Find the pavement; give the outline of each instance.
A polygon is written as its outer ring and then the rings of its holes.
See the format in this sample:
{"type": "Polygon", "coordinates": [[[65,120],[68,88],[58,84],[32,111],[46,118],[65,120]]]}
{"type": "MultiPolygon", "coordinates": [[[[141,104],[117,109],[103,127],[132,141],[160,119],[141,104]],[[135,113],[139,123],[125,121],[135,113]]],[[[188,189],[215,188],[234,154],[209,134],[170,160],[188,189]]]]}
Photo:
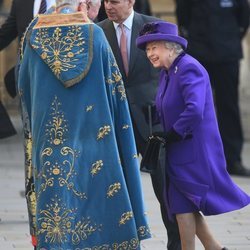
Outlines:
{"type": "MultiPolygon", "coordinates": [[[[9,138],[0,140],[0,230],[0,250],[10,250],[14,249],[21,250],[32,250],[29,234],[28,219],[25,199],[20,195],[24,189],[24,161],[22,141],[21,122],[19,117],[15,115],[12,119],[18,131],[18,134],[9,138]]],[[[250,250],[250,205],[240,210],[216,216],[207,216],[206,219],[213,233],[220,242],[231,250],[250,250]]],[[[142,242],[142,250],[162,250],[166,249],[167,239],[166,231],[161,220],[159,206],[153,192],[150,178],[148,174],[143,173],[141,174],[146,205],[147,206],[149,221],[153,237],[142,242]]],[[[232,179],[245,191],[250,195],[250,178],[236,177],[232,179]]],[[[250,141],[244,144],[243,161],[250,168],[250,141]]],[[[200,250],[204,249],[197,238],[196,245],[196,249],[200,250]]]]}

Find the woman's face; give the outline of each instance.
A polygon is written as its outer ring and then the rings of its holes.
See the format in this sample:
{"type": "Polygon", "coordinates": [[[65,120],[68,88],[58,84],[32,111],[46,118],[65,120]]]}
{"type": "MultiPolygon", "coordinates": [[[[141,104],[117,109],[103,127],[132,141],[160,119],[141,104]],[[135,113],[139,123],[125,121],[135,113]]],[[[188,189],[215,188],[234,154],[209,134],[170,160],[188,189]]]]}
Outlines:
{"type": "Polygon", "coordinates": [[[172,52],[171,50],[166,48],[165,43],[165,41],[153,41],[155,42],[151,42],[147,43],[145,52],[146,52],[148,58],[152,64],[154,68],[160,68],[164,67],[168,69],[170,67],[171,63],[171,60],[170,62],[172,52]]]}

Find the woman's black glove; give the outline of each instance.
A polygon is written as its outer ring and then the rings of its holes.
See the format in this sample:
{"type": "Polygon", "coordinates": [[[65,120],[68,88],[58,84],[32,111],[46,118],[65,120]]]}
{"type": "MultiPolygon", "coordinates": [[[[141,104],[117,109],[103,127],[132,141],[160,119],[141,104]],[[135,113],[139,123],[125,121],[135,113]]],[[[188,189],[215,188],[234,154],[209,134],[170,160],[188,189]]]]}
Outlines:
{"type": "Polygon", "coordinates": [[[164,139],[166,144],[180,141],[188,139],[191,139],[192,137],[192,135],[191,134],[187,135],[184,139],[180,134],[178,134],[173,128],[171,129],[167,132],[158,131],[153,133],[152,136],[157,137],[164,139]]]}

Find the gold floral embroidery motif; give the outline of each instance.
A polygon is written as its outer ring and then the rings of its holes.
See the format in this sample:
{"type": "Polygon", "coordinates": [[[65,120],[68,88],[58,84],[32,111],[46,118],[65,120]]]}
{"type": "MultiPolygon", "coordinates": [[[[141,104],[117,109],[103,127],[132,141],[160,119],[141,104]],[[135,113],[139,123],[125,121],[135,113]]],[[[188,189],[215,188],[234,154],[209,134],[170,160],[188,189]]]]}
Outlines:
{"type": "Polygon", "coordinates": [[[135,238],[129,241],[125,241],[120,244],[116,243],[112,244],[112,248],[110,249],[115,250],[134,250],[138,249],[139,245],[139,240],[135,238]]]}
{"type": "Polygon", "coordinates": [[[25,158],[26,172],[26,176],[29,180],[32,176],[32,168],[33,170],[32,165],[32,142],[31,133],[29,132],[27,136],[27,138],[25,138],[25,158]]]}
{"type": "Polygon", "coordinates": [[[100,128],[97,136],[97,140],[103,139],[104,137],[110,133],[111,129],[109,125],[106,125],[100,128]]]}
{"type": "Polygon", "coordinates": [[[75,160],[78,156],[79,152],[67,146],[59,147],[66,141],[65,134],[68,130],[67,122],[65,118],[63,113],[60,108],[61,105],[56,96],[52,103],[52,109],[51,118],[46,125],[46,134],[48,137],[48,143],[52,144],[52,147],[48,147],[44,148],[41,154],[41,162],[42,168],[37,176],[42,182],[39,186],[38,197],[49,187],[53,187],[56,183],[60,187],[66,187],[70,191],[71,191],[77,196],[82,199],[86,199],[86,193],[78,191],[75,186],[74,178],[77,174],[75,167],[75,160]],[[59,157],[55,160],[55,155],[59,155],[59,157]]]}
{"type": "Polygon", "coordinates": [[[123,129],[128,129],[130,126],[128,124],[124,124],[122,128],[123,129]]]}
{"type": "Polygon", "coordinates": [[[86,107],[86,112],[89,112],[93,110],[94,105],[90,105],[86,107]]]}
{"type": "Polygon", "coordinates": [[[38,231],[38,235],[44,235],[45,242],[52,243],[63,243],[68,241],[70,235],[71,241],[75,246],[81,242],[80,241],[88,239],[88,237],[97,231],[101,231],[102,225],[96,225],[91,222],[90,218],[83,218],[75,224],[74,224],[76,217],[77,209],[71,209],[66,206],[59,197],[55,196],[55,198],[52,198],[50,204],[46,204],[46,209],[39,211],[40,216],[38,219],[39,227],[38,231]]]}
{"type": "MultiPolygon", "coordinates": [[[[137,250],[139,246],[139,240],[136,238],[132,238],[131,240],[120,242],[122,243],[105,244],[92,247],[80,248],[74,248],[74,250],[137,250]]],[[[52,248],[49,250],[66,250],[63,248],[52,248]]],[[[73,250],[71,249],[66,249],[69,250],[73,250]]]]}
{"type": "Polygon", "coordinates": [[[134,159],[139,158],[138,154],[134,154],[133,157],[134,159]]]}
{"type": "Polygon", "coordinates": [[[139,235],[142,237],[147,236],[145,235],[150,235],[150,229],[149,228],[145,226],[142,226],[137,229],[139,235]]]}
{"type": "MultiPolygon", "coordinates": [[[[29,213],[31,214],[30,217],[31,223],[33,228],[31,229],[35,231],[36,231],[36,226],[37,228],[36,221],[36,217],[37,201],[36,196],[34,183],[33,182],[30,186],[30,190],[26,194],[26,201],[27,199],[29,213]]],[[[33,233],[35,233],[34,231],[33,233]]]]}
{"type": "Polygon", "coordinates": [[[120,94],[121,95],[120,100],[125,100],[126,98],[126,94],[125,89],[123,84],[121,84],[117,86],[117,89],[120,94]]]}
{"type": "MultiPolygon", "coordinates": [[[[40,189],[38,193],[38,196],[49,187],[55,186],[54,185],[56,180],[57,180],[60,187],[66,186],[67,190],[71,190],[75,195],[82,199],[86,199],[86,193],[80,192],[76,189],[73,181],[72,180],[73,177],[77,175],[77,174],[74,167],[75,163],[75,158],[77,157],[77,153],[72,149],[69,147],[64,147],[62,148],[61,148],[60,152],[62,156],[69,156],[69,158],[62,158],[62,163],[54,162],[54,163],[48,160],[50,159],[44,161],[43,167],[41,172],[39,173],[38,178],[40,178],[45,181],[40,185],[40,189]]],[[[42,159],[46,156],[50,156],[54,153],[53,152],[52,148],[45,148],[42,153],[42,159]]]]}
{"type": "Polygon", "coordinates": [[[51,116],[52,116],[52,120],[47,123],[49,124],[46,124],[46,130],[45,132],[49,139],[50,144],[59,145],[64,143],[65,139],[65,134],[68,130],[68,126],[65,119],[64,114],[60,109],[61,105],[62,105],[58,100],[56,96],[53,102],[51,107],[52,111],[51,116]]]}
{"type": "Polygon", "coordinates": [[[70,26],[66,36],[62,36],[62,31],[60,27],[57,27],[52,34],[49,33],[47,28],[42,28],[38,30],[34,42],[35,44],[31,45],[36,49],[41,48],[42,50],[41,57],[48,65],[54,73],[58,78],[62,71],[66,72],[68,70],[76,67],[76,61],[80,60],[76,57],[83,52],[84,48],[81,47],[85,43],[83,35],[80,27],[74,25],[70,26]]]}
{"type": "Polygon", "coordinates": [[[111,90],[113,95],[115,95],[117,92],[120,93],[120,100],[125,100],[126,98],[126,94],[122,78],[122,76],[119,71],[118,66],[114,59],[112,52],[109,50],[108,49],[108,53],[110,53],[110,59],[109,63],[111,67],[112,69],[113,67],[112,74],[112,75],[107,78],[106,81],[107,84],[112,85],[110,86],[114,88],[111,90]]]}
{"type": "Polygon", "coordinates": [[[123,225],[132,218],[133,218],[133,212],[132,211],[128,211],[130,212],[123,213],[120,219],[119,224],[119,225],[123,225]]]}
{"type": "Polygon", "coordinates": [[[92,175],[93,176],[97,174],[101,169],[103,165],[103,161],[101,160],[100,160],[96,161],[96,162],[92,164],[91,171],[90,171],[92,175]]]}
{"type": "Polygon", "coordinates": [[[111,185],[110,185],[107,192],[107,196],[108,198],[113,197],[117,192],[118,194],[118,192],[121,188],[121,184],[119,183],[115,183],[111,185]]]}

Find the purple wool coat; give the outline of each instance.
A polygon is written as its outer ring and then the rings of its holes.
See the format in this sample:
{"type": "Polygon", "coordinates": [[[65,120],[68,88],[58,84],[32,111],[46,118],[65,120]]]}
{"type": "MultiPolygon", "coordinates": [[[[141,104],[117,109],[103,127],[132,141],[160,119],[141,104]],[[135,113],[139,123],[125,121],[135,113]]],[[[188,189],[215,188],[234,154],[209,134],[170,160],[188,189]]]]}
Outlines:
{"type": "Polygon", "coordinates": [[[250,203],[250,197],[235,184],[226,170],[226,163],[221,139],[216,118],[211,87],[208,74],[202,65],[195,59],[189,55],[183,54],[176,58],[168,71],[162,69],[160,77],[160,82],[156,100],[157,116],[166,132],[173,128],[176,132],[182,136],[183,140],[167,145],[166,150],[166,154],[167,162],[166,167],[169,181],[166,191],[166,201],[169,208],[170,216],[174,214],[200,211],[205,215],[213,215],[228,212],[242,208],[250,203]],[[192,134],[192,138],[185,140],[184,139],[188,134],[192,134]]]}

